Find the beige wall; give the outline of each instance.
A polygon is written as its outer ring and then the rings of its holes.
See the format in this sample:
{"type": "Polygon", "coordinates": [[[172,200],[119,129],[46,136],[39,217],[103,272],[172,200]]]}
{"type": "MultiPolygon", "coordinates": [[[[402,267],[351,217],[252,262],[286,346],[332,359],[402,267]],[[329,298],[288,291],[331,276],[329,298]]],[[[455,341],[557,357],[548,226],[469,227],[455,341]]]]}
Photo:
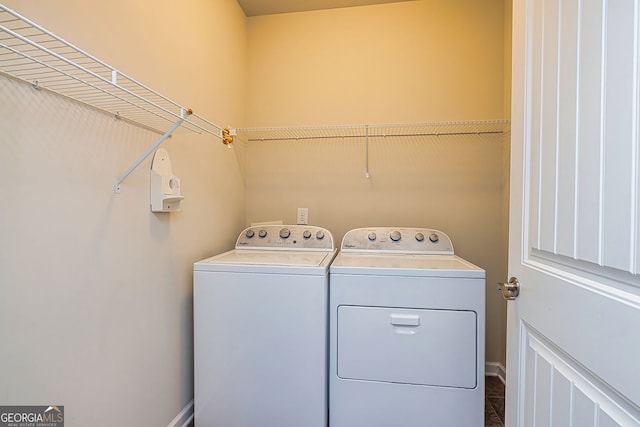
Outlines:
{"type": "MultiPolygon", "coordinates": [[[[181,178],[184,198],[182,213],[154,214],[149,211],[149,158],[122,185],[121,195],[113,192],[115,180],[158,138],[156,134],[6,78],[0,78],[0,196],[4,206],[0,213],[0,403],[5,404],[64,404],[68,426],[166,426],[193,397],[192,262],[231,248],[244,223],[244,186],[236,154],[211,136],[177,135],[162,145],[170,151],[174,173],[181,178]]],[[[171,1],[7,1],[3,3],[146,84],[219,124],[238,123],[244,119],[245,18],[235,0],[172,2],[171,1]]]]}
{"type": "Polygon", "coordinates": [[[247,123],[251,126],[287,126],[365,123],[394,123],[502,118],[504,9],[504,0],[475,1],[471,0],[422,0],[383,5],[253,17],[248,20],[249,55],[247,79],[247,123]]]}
{"type": "MultiPolygon", "coordinates": [[[[371,124],[498,119],[505,117],[505,5],[503,0],[460,0],[450,1],[426,0],[394,4],[258,17],[248,19],[247,122],[252,126],[300,126],[366,123],[371,124]]],[[[282,220],[286,223],[295,222],[296,207],[308,207],[310,222],[331,229],[338,241],[348,229],[365,226],[421,226],[441,229],[452,237],[457,253],[487,270],[487,361],[504,363],[504,328],[505,304],[495,290],[495,283],[506,275],[506,222],[503,159],[508,140],[495,136],[438,137],[373,140],[370,146],[370,180],[364,177],[364,140],[253,142],[246,144],[247,222],[282,220]]]]}
{"type": "MultiPolygon", "coordinates": [[[[103,416],[113,410],[125,425],[164,426],[192,399],[192,262],[230,248],[245,222],[279,219],[293,223],[297,206],[310,208],[310,222],[330,228],[338,239],[350,228],[366,225],[432,226],[451,234],[458,254],[487,269],[487,360],[504,362],[503,305],[493,288],[506,274],[506,236],[504,156],[509,144],[498,137],[446,137],[371,142],[370,179],[365,179],[363,141],[285,142],[238,144],[230,151],[210,136],[176,135],[163,145],[170,151],[174,171],[182,180],[183,212],[168,215],[149,213],[149,159],[124,182],[121,195],[112,193],[113,182],[158,138],[155,134],[0,77],[0,183],[0,195],[5,207],[0,214],[0,341],[4,350],[0,370],[0,400],[4,403],[58,403],[66,405],[68,423],[76,425],[111,426],[114,420],[103,416]]],[[[216,123],[240,127],[493,119],[506,117],[504,89],[504,1],[428,0],[389,5],[271,16],[246,19],[234,0],[171,2],[7,0],[3,3],[216,123]]]]}

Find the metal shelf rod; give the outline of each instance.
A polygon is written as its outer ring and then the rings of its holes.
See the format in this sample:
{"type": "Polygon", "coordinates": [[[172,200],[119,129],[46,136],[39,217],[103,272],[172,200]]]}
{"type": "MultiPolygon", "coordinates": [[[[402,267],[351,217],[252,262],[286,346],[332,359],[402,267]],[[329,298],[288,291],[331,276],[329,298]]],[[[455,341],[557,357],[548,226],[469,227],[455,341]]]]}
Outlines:
{"type": "Polygon", "coordinates": [[[367,124],[366,129],[365,152],[365,178],[369,179],[370,178],[369,167],[369,128],[367,124]]]}
{"type": "MultiPolygon", "coordinates": [[[[114,189],[116,193],[120,193],[120,185],[147,157],[155,151],[160,144],[170,137],[173,132],[181,125],[185,118],[183,116],[153,144],[132,166],[117,180],[115,184],[114,189]]],[[[185,113],[189,115],[189,112],[185,113]]]]}
{"type": "MultiPolygon", "coordinates": [[[[315,140],[322,139],[342,139],[365,138],[410,137],[433,136],[451,136],[474,135],[497,134],[505,133],[502,131],[470,131],[468,132],[441,132],[421,133],[399,134],[366,135],[333,135],[311,136],[289,137],[250,138],[247,139],[248,142],[259,142],[282,141],[315,140]]],[[[240,128],[238,132],[242,131],[240,128]]]]}

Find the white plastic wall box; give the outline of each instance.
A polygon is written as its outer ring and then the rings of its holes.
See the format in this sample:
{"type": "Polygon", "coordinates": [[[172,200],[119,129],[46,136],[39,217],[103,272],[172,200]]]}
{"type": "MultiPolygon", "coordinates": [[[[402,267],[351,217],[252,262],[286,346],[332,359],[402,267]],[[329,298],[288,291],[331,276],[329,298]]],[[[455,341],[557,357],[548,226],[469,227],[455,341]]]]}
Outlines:
{"type": "Polygon", "coordinates": [[[171,163],[168,152],[164,148],[160,148],[155,152],[152,164],[150,181],[151,191],[151,212],[175,212],[180,211],[180,203],[184,198],[181,194],[180,179],[172,173],[171,163]]]}

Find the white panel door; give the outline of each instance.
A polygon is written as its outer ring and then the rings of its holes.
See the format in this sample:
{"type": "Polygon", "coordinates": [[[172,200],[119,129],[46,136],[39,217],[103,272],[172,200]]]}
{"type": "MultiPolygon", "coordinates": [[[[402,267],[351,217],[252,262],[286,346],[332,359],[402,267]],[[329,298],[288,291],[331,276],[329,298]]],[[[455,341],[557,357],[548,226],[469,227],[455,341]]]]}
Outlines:
{"type": "Polygon", "coordinates": [[[513,39],[512,147],[509,273],[520,280],[520,296],[508,303],[507,384],[506,426],[640,426],[640,252],[639,97],[640,16],[638,0],[514,0],[513,39]]]}

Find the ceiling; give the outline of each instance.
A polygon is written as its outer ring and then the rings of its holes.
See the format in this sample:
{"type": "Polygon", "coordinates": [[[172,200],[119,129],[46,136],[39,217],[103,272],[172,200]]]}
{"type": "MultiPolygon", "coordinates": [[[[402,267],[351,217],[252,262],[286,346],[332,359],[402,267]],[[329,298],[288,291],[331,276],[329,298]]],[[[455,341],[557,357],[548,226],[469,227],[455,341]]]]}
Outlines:
{"type": "Polygon", "coordinates": [[[412,0],[237,0],[240,5],[248,17],[253,16],[274,14],[305,11],[359,6],[408,1],[412,0]]]}

